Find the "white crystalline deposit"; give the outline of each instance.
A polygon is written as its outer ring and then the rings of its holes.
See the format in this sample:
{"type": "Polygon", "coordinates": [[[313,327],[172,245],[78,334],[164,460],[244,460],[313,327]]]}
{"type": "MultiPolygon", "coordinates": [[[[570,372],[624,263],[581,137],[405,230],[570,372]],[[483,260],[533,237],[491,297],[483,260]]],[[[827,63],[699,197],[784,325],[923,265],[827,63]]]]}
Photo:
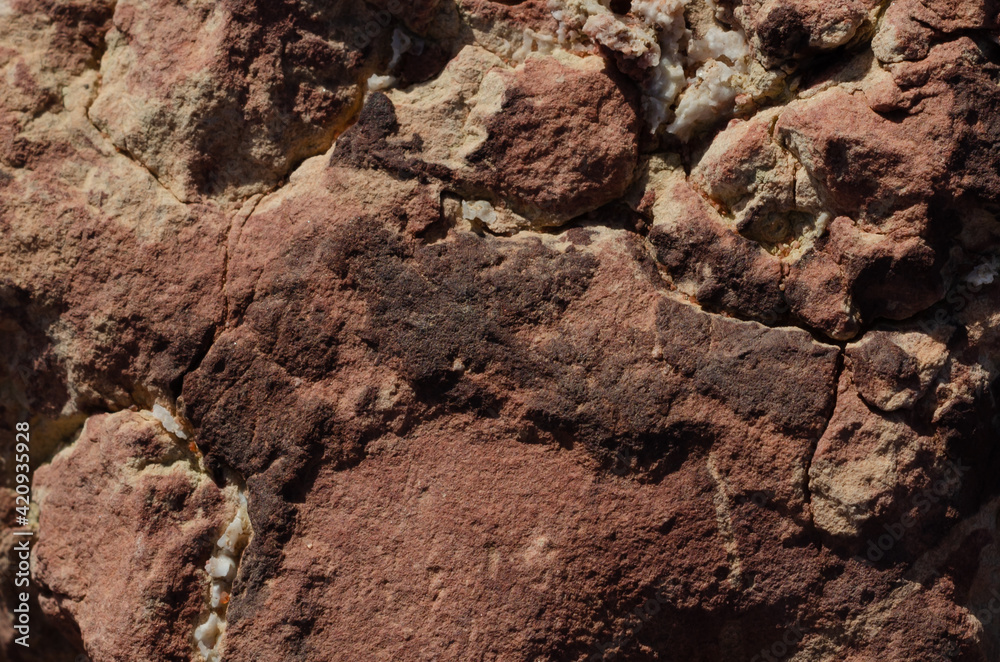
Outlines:
{"type": "MultiPolygon", "coordinates": [[[[422,40],[412,37],[403,30],[396,28],[393,33],[391,39],[392,55],[387,67],[391,72],[401,61],[403,55],[409,52],[419,56],[423,52],[424,44],[422,40]]],[[[368,91],[383,91],[396,86],[399,81],[395,76],[389,75],[372,74],[366,81],[368,91]]]]}
{"type": "Polygon", "coordinates": [[[213,581],[210,588],[210,605],[213,610],[218,608],[225,603],[223,601],[226,595],[225,587],[222,582],[217,581],[213,581]]]}
{"type": "Polygon", "coordinates": [[[966,279],[967,283],[975,287],[992,284],[1000,269],[1000,265],[998,259],[994,257],[978,266],[970,272],[966,279]]]}
{"type": "Polygon", "coordinates": [[[224,554],[213,557],[206,563],[206,570],[211,577],[229,581],[234,577],[236,568],[235,560],[224,554]]]}
{"type": "Polygon", "coordinates": [[[198,626],[195,631],[195,638],[197,642],[199,651],[206,662],[215,662],[219,659],[218,652],[215,648],[222,633],[224,632],[225,624],[215,613],[211,613],[206,622],[198,626]]]}
{"type": "Polygon", "coordinates": [[[626,20],[610,11],[607,0],[551,0],[550,7],[559,25],[557,37],[561,45],[571,50],[583,43],[600,44],[633,60],[642,68],[651,70],[643,91],[643,108],[647,122],[654,133],[662,129],[686,140],[698,125],[731,112],[748,73],[749,46],[742,32],[714,26],[701,35],[695,35],[685,21],[685,9],[691,0],[632,0],[631,15],[639,21],[626,20]]]}
{"type": "Polygon", "coordinates": [[[235,554],[239,545],[243,541],[246,532],[245,509],[241,508],[227,528],[222,536],[217,542],[217,547],[225,552],[229,554],[235,554]]]}
{"type": "Polygon", "coordinates": [[[462,201],[462,210],[463,218],[470,221],[478,221],[490,227],[497,221],[497,215],[495,210],[490,202],[483,200],[478,201],[462,201]]]}
{"type": "Polygon", "coordinates": [[[200,653],[205,662],[217,662],[219,658],[219,647],[226,625],[225,616],[233,581],[237,572],[239,555],[247,543],[251,530],[247,509],[247,501],[245,495],[240,492],[238,510],[216,543],[216,550],[204,567],[211,578],[208,598],[210,611],[205,621],[195,629],[194,638],[200,653]]]}
{"type": "Polygon", "coordinates": [[[529,28],[525,28],[523,35],[523,41],[510,54],[510,59],[515,62],[520,63],[524,62],[533,53],[540,53],[545,54],[552,53],[557,45],[557,41],[555,37],[535,32],[529,28]]]}
{"type": "Polygon", "coordinates": [[[154,404],[151,413],[161,424],[165,430],[181,439],[187,439],[187,435],[168,410],[164,407],[158,404],[154,404]]]}
{"type": "Polygon", "coordinates": [[[391,43],[393,54],[389,64],[390,69],[395,68],[399,63],[403,55],[411,50],[414,45],[413,41],[406,32],[396,27],[392,35],[391,43]]]}
{"type": "Polygon", "coordinates": [[[502,206],[498,209],[487,200],[476,200],[472,201],[462,201],[461,208],[463,218],[474,225],[482,225],[494,234],[507,235],[513,234],[531,225],[522,217],[502,206]]]}
{"type": "Polygon", "coordinates": [[[655,68],[652,80],[645,89],[644,109],[650,126],[654,132],[668,119],[670,109],[685,85],[684,59],[680,52],[681,42],[689,35],[684,18],[685,0],[633,0],[632,7],[633,14],[642,19],[645,24],[655,29],[658,34],[661,56],[655,68]]]}
{"type": "Polygon", "coordinates": [[[380,91],[388,89],[394,86],[397,82],[395,77],[388,75],[380,75],[374,74],[367,79],[367,86],[369,91],[380,91]]]}
{"type": "Polygon", "coordinates": [[[480,45],[496,55],[509,65],[514,66],[524,63],[532,54],[536,53],[545,55],[553,53],[559,45],[558,38],[554,35],[540,33],[528,28],[521,30],[498,34],[480,33],[476,35],[482,39],[480,45]]]}
{"type": "Polygon", "coordinates": [[[688,50],[688,61],[700,63],[695,75],[687,81],[687,87],[682,94],[676,109],[673,121],[666,130],[684,139],[688,138],[697,124],[713,119],[732,110],[737,95],[741,92],[740,81],[748,73],[749,47],[743,35],[736,31],[726,31],[714,26],[702,38],[692,40],[688,50]]]}

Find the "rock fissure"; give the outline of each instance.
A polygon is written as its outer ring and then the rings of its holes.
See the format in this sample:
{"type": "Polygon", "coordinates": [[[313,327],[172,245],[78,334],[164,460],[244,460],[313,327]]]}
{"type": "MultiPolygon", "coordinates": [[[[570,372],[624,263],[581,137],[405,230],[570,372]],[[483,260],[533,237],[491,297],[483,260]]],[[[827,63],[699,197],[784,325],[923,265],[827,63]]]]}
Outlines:
{"type": "MultiPolygon", "coordinates": [[[[231,516],[218,530],[204,534],[211,544],[212,551],[203,568],[208,577],[208,585],[205,590],[205,603],[192,634],[193,644],[204,662],[220,662],[223,657],[228,608],[232,597],[234,583],[237,579],[242,556],[253,534],[248,509],[245,480],[229,467],[222,469],[222,476],[213,478],[214,482],[223,484],[222,493],[226,495],[231,516]]],[[[187,422],[179,422],[174,414],[160,404],[155,404],[150,412],[167,432],[190,451],[184,458],[194,471],[209,475],[194,433],[187,422]]],[[[171,463],[161,465],[169,469],[171,463]]]]}
{"type": "Polygon", "coordinates": [[[810,475],[814,458],[820,443],[826,434],[832,422],[837,410],[837,404],[845,362],[845,347],[841,347],[837,355],[836,366],[833,382],[833,389],[832,402],[823,428],[813,441],[807,457],[802,488],[805,495],[805,502],[809,508],[810,527],[816,528],[812,523],[812,491],[810,487],[811,479],[810,475]]]}
{"type": "Polygon", "coordinates": [[[252,530],[247,509],[246,495],[244,489],[238,489],[237,496],[236,512],[215,543],[215,549],[204,567],[211,580],[208,588],[205,614],[194,630],[193,636],[198,652],[205,662],[220,662],[224,657],[224,643],[227,620],[227,614],[233,591],[233,584],[237,577],[241,557],[252,535],[252,530]]]}
{"type": "MultiPolygon", "coordinates": [[[[952,0],[736,0],[455,2],[207,3],[119,0],[110,17],[105,2],[22,0],[0,9],[0,216],[5,359],[0,364],[0,422],[37,411],[38,459],[37,624],[69,632],[90,659],[199,660],[442,659],[749,659],[782,654],[804,662],[827,659],[992,660],[1000,651],[998,624],[982,616],[1000,568],[993,503],[999,456],[991,444],[999,354],[997,269],[975,262],[996,253],[997,141],[1000,102],[989,6],[952,0]],[[963,481],[955,493],[923,500],[950,472],[959,455],[963,481]],[[93,554],[94,531],[117,542],[93,554]]],[[[56,639],[42,636],[38,655],[68,659],[56,639]]],[[[0,657],[22,658],[0,622],[0,657]]]]}
{"type": "MultiPolygon", "coordinates": [[[[91,116],[91,108],[100,93],[102,78],[102,63],[104,55],[107,51],[106,32],[101,35],[100,47],[94,57],[95,70],[98,74],[95,80],[95,88],[92,92],[91,98],[84,109],[83,114],[92,129],[117,153],[124,156],[144,170],[156,183],[162,189],[181,204],[186,204],[167,186],[161,180],[145,163],[130,152],[127,147],[122,148],[115,144],[111,137],[97,126],[91,116]]],[[[117,1],[111,5],[111,14],[113,17],[117,1]]]]}

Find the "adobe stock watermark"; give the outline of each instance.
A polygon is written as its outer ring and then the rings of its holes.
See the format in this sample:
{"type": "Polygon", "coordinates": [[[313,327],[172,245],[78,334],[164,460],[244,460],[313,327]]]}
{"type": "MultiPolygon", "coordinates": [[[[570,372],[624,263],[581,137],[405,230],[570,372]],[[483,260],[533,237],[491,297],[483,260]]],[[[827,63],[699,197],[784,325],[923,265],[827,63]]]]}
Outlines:
{"type": "Polygon", "coordinates": [[[672,578],[673,586],[664,584],[656,589],[654,595],[633,610],[631,622],[620,631],[617,635],[598,646],[596,651],[587,658],[587,662],[607,662],[616,658],[624,646],[635,639],[639,634],[670,602],[667,591],[671,588],[675,588],[677,580],[672,578]]]}
{"type": "Polygon", "coordinates": [[[767,326],[774,326],[787,314],[791,311],[791,306],[783,296],[782,297],[781,303],[773,309],[765,312],[760,318],[760,322],[767,326]]]}
{"type": "Polygon", "coordinates": [[[737,505],[742,505],[747,503],[751,503],[760,508],[766,507],[772,502],[773,493],[766,491],[754,491],[747,494],[739,494],[733,499],[737,505]]]}
{"type": "Polygon", "coordinates": [[[960,646],[956,643],[952,642],[948,642],[945,646],[941,653],[943,655],[942,662],[947,662],[958,656],[961,652],[960,646]]]}
{"type": "MultiPolygon", "coordinates": [[[[944,326],[957,323],[957,317],[979,294],[986,285],[992,284],[1000,272],[1000,256],[990,255],[969,272],[965,279],[947,293],[944,300],[947,305],[938,309],[930,319],[922,319],[916,323],[925,333],[932,334],[944,326]]],[[[773,309],[767,311],[759,318],[762,323],[772,327],[791,311],[791,305],[783,298],[781,303],[773,309]]]]}
{"type": "Polygon", "coordinates": [[[23,421],[16,424],[15,446],[13,455],[15,474],[15,507],[17,528],[10,531],[17,541],[13,546],[11,564],[14,577],[14,589],[15,604],[13,611],[12,628],[19,635],[13,639],[15,643],[26,648],[30,648],[30,643],[32,619],[30,606],[31,568],[31,548],[34,532],[30,522],[31,488],[31,468],[30,463],[31,438],[30,423],[23,421]]]}
{"type": "Polygon", "coordinates": [[[939,308],[931,318],[921,320],[917,323],[923,331],[930,334],[945,326],[958,323],[957,317],[979,294],[985,285],[993,283],[1000,270],[1000,256],[989,256],[972,270],[961,283],[948,292],[945,298],[947,306],[939,308]]]}
{"type": "Polygon", "coordinates": [[[390,0],[385,9],[378,12],[375,18],[366,23],[364,26],[355,30],[352,36],[352,45],[360,49],[367,47],[372,41],[376,37],[392,23],[393,17],[398,15],[402,10],[404,6],[402,0],[390,0]]]}
{"type": "MultiPolygon", "coordinates": [[[[669,589],[677,587],[677,580],[673,577],[670,584],[664,584],[657,588],[653,596],[633,610],[631,622],[622,629],[617,635],[598,646],[595,652],[588,657],[586,662],[610,662],[618,657],[625,645],[635,640],[638,636],[670,602],[669,589]]],[[[787,627],[780,637],[752,657],[749,662],[779,662],[794,652],[797,646],[805,638],[806,630],[797,622],[787,627]]]]}
{"type": "Polygon", "coordinates": [[[977,620],[981,623],[984,629],[992,623],[1000,613],[1000,587],[997,586],[994,579],[994,584],[990,589],[990,593],[991,599],[981,608],[975,610],[973,614],[977,620]]]}
{"type": "MultiPolygon", "coordinates": [[[[970,471],[971,467],[963,464],[961,459],[954,461],[949,461],[947,474],[939,479],[932,485],[926,488],[913,497],[912,506],[917,508],[920,515],[928,513],[939,503],[952,497],[960,488],[963,476],[970,471]]],[[[855,560],[869,565],[880,561],[905,535],[907,531],[918,523],[917,517],[908,510],[893,524],[882,524],[885,533],[875,538],[869,538],[864,557],[856,555],[855,560]]]]}
{"type": "Polygon", "coordinates": [[[794,623],[786,628],[781,637],[752,657],[749,662],[779,662],[784,659],[795,650],[798,644],[802,642],[805,636],[805,631],[798,623],[794,623]]]}
{"type": "Polygon", "coordinates": [[[634,456],[629,449],[624,448],[616,450],[614,457],[614,463],[611,468],[611,473],[619,477],[626,475],[632,471],[634,456]]]}

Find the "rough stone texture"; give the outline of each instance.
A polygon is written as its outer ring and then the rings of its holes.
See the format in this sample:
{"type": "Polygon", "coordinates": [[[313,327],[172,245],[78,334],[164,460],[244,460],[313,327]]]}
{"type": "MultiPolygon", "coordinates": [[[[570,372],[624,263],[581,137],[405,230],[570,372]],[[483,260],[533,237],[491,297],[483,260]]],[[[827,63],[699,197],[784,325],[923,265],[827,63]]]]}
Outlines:
{"type": "Polygon", "coordinates": [[[270,3],[253,1],[157,3],[117,1],[101,64],[101,89],[88,113],[96,125],[121,150],[135,158],[180,199],[191,200],[204,193],[235,197],[270,190],[304,157],[324,151],[356,110],[361,94],[360,83],[367,70],[364,53],[345,42],[375,16],[367,7],[345,2],[317,4],[305,2],[270,3]]]}
{"type": "Polygon", "coordinates": [[[523,227],[559,225],[621,197],[632,183],[638,162],[636,92],[598,56],[532,57],[512,70],[499,57],[482,48],[470,45],[460,52],[437,79],[405,91],[372,95],[358,122],[343,135],[333,153],[333,162],[387,170],[402,176],[441,179],[470,199],[485,198],[526,218],[523,227]],[[441,113],[442,105],[455,112],[441,113]]]}
{"type": "Polygon", "coordinates": [[[13,644],[12,530],[0,535],[0,658],[16,660],[201,660],[194,631],[210,614],[206,560],[245,495],[253,531],[239,561],[217,650],[223,660],[825,661],[994,660],[1000,656],[1000,463],[993,387],[1000,363],[1000,65],[996,3],[935,0],[687,3],[690,33],[706,40],[712,27],[743,29],[752,61],[743,71],[762,94],[737,94],[735,116],[702,123],[688,142],[648,124],[648,94],[661,51],[683,54],[689,43],[652,42],[660,4],[574,1],[583,32],[566,31],[558,3],[451,0],[311,3],[15,0],[0,3],[0,459],[0,515],[14,521],[14,424],[32,422],[33,648],[13,644]]]}
{"type": "Polygon", "coordinates": [[[112,660],[139,657],[147,661],[188,659],[192,626],[202,609],[206,573],[198,566],[210,553],[216,531],[232,517],[218,488],[197,466],[197,459],[151,417],[128,411],[90,417],[72,448],[35,472],[34,489],[40,512],[39,530],[58,530],[64,535],[43,537],[34,549],[34,569],[44,588],[40,597],[41,609],[69,628],[68,637],[82,639],[91,658],[112,660]],[[125,641],[131,642],[127,653],[120,648],[125,641]],[[94,600],[99,593],[107,599],[94,600]]]}
{"type": "Polygon", "coordinates": [[[769,65],[775,65],[793,58],[799,58],[840,47],[864,36],[870,30],[882,5],[876,0],[743,0],[735,6],[734,14],[750,37],[760,60],[769,65]]]}

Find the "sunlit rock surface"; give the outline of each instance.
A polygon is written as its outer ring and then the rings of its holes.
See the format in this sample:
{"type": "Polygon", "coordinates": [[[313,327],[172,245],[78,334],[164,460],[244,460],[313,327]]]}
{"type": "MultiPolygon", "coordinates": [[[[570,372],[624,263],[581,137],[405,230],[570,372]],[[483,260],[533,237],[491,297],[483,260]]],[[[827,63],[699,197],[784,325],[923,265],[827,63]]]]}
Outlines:
{"type": "Polygon", "coordinates": [[[1000,38],[995,1],[584,0],[352,2],[0,0],[0,437],[4,526],[15,524],[13,441],[17,421],[32,422],[32,648],[14,644],[12,530],[0,536],[0,658],[22,661],[525,661],[1000,660],[1000,462],[994,385],[1000,363],[1000,38]]]}

